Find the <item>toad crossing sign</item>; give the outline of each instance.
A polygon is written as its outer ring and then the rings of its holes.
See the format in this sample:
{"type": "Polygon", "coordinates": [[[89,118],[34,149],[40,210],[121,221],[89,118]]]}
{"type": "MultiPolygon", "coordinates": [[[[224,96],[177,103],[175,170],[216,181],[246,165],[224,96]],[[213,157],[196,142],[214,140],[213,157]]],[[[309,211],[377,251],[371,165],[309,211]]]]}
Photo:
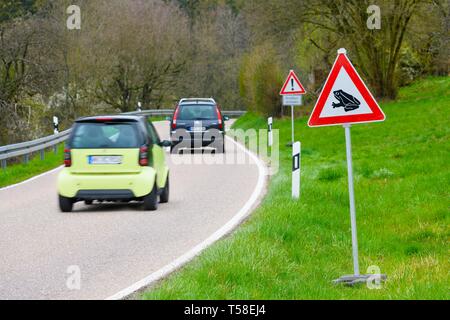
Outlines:
{"type": "MultiPolygon", "coordinates": [[[[334,281],[336,283],[344,283],[350,285],[366,282],[371,277],[372,279],[375,275],[361,275],[359,270],[356,216],[353,181],[352,157],[350,127],[352,123],[361,123],[383,121],[385,120],[385,115],[364,83],[347,56],[345,49],[338,49],[338,56],[336,60],[315,106],[308,123],[309,127],[337,125],[342,125],[345,129],[349,193],[353,256],[354,274],[342,277],[334,281]]],[[[384,275],[376,275],[381,280],[387,277],[384,275]]]]}

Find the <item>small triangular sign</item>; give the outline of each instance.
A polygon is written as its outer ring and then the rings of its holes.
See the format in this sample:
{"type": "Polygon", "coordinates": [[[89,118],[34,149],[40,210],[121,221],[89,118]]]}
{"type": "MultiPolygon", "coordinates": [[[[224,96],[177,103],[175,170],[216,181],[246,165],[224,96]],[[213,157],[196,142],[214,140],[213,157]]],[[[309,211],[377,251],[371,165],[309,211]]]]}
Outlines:
{"type": "Polygon", "coordinates": [[[290,70],[289,74],[284,84],[280,93],[280,95],[301,95],[306,94],[306,91],[301,83],[299,79],[293,70],[290,70]]]}
{"type": "Polygon", "coordinates": [[[337,125],[356,123],[377,122],[385,120],[385,115],[350,61],[347,56],[345,49],[340,49],[336,60],[328,77],[311,115],[308,123],[309,127],[337,125]]]}

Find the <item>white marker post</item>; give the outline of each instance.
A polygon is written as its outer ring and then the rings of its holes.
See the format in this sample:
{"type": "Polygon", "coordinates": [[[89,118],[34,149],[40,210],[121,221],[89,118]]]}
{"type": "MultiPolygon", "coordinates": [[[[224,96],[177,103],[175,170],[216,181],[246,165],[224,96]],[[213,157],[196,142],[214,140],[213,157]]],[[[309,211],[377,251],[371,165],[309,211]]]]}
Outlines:
{"type": "Polygon", "coordinates": [[[57,116],[54,116],[53,118],[54,134],[58,134],[59,132],[59,120],[57,116]]]}
{"type": "MultiPolygon", "coordinates": [[[[53,116],[53,122],[54,130],[54,134],[58,134],[59,132],[59,120],[57,116],[53,116]]],[[[58,151],[58,145],[54,145],[53,150],[56,155],[58,151]]],[[[43,159],[44,155],[45,154],[41,153],[41,159],[43,159]]]]}
{"type": "Polygon", "coordinates": [[[292,160],[292,198],[295,199],[299,199],[300,197],[300,181],[301,159],[301,143],[296,141],[293,145],[292,160]]]}
{"type": "Polygon", "coordinates": [[[138,102],[137,112],[138,110],[138,112],[142,112],[142,103],[140,102],[138,102]]]}
{"type": "Polygon", "coordinates": [[[274,118],[270,117],[268,119],[268,146],[271,147],[272,147],[273,143],[273,134],[272,129],[273,123],[273,119],[274,118]]]}

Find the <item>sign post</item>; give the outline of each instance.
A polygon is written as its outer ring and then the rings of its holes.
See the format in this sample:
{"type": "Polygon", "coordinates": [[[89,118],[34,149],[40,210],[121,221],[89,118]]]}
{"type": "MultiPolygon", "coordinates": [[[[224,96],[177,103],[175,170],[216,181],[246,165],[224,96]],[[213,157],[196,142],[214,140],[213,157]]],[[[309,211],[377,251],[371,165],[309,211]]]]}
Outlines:
{"type": "MultiPolygon", "coordinates": [[[[347,275],[333,281],[336,283],[343,283],[349,285],[353,285],[359,283],[365,283],[372,275],[361,275],[359,266],[356,215],[352,161],[351,124],[356,123],[379,122],[385,120],[385,115],[347,57],[345,49],[339,49],[337,58],[334,64],[308,122],[309,127],[339,125],[343,125],[345,132],[349,199],[352,242],[353,264],[354,271],[353,275],[347,275]]],[[[386,275],[377,275],[381,281],[386,279],[386,275]]]]}
{"type": "Polygon", "coordinates": [[[273,119],[274,118],[270,117],[268,119],[268,146],[271,147],[272,147],[273,143],[273,134],[272,129],[273,123],[273,119]]]}
{"type": "Polygon", "coordinates": [[[296,141],[293,145],[292,160],[292,198],[295,199],[299,199],[300,197],[300,181],[301,159],[301,143],[296,141]]]}
{"type": "Polygon", "coordinates": [[[283,97],[283,106],[291,106],[291,144],[293,145],[295,141],[294,126],[294,106],[302,106],[302,95],[307,94],[303,86],[293,70],[291,70],[282,88],[280,93],[283,97]]]}
{"type": "Polygon", "coordinates": [[[347,161],[348,179],[349,199],[351,223],[352,243],[353,258],[354,272],[354,276],[360,276],[359,268],[358,247],[357,235],[356,218],[355,200],[354,193],[352,155],[350,124],[346,124],[343,126],[345,130],[346,146],[346,153],[347,161]]]}

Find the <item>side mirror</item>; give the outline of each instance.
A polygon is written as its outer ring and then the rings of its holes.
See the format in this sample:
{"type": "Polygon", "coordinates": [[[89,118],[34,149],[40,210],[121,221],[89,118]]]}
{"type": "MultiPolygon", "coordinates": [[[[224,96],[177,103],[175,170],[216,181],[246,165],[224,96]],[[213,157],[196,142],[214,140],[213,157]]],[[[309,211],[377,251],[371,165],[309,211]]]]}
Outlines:
{"type": "Polygon", "coordinates": [[[166,140],[162,141],[162,143],[161,141],[160,146],[165,148],[167,147],[171,147],[172,145],[172,143],[170,141],[166,140]]]}
{"type": "Polygon", "coordinates": [[[172,117],[167,116],[165,119],[167,121],[172,121],[172,117]]]}
{"type": "Polygon", "coordinates": [[[224,121],[228,121],[231,119],[227,116],[222,117],[224,118],[224,121]]]}

